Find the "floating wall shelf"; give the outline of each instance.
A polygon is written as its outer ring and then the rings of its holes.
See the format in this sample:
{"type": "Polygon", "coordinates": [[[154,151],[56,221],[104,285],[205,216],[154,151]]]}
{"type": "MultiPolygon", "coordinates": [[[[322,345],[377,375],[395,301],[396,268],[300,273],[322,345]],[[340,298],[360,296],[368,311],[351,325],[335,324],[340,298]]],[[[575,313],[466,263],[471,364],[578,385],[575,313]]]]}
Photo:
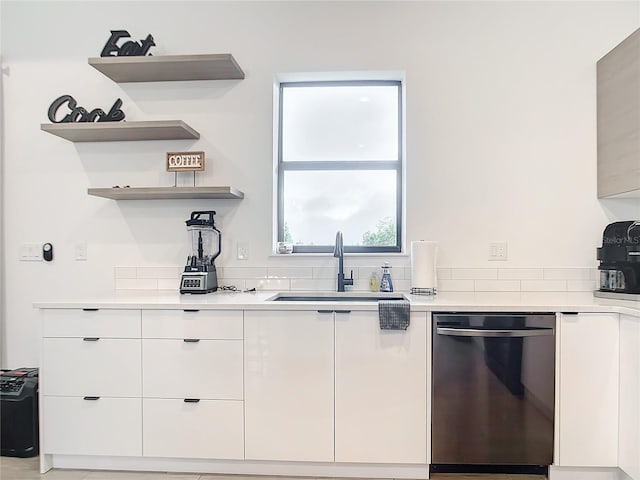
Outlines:
{"type": "Polygon", "coordinates": [[[166,120],[168,121],[94,122],[41,124],[41,129],[47,132],[73,142],[95,142],[120,141],[165,140],[192,139],[200,139],[200,134],[184,122],[180,120],[166,120]]]}
{"type": "Polygon", "coordinates": [[[88,194],[94,196],[102,197],[115,200],[145,200],[168,199],[240,199],[244,198],[244,193],[230,186],[222,186],[218,187],[141,187],[133,188],[129,187],[125,188],[88,188],[88,194]]]}
{"type": "Polygon", "coordinates": [[[136,82],[169,81],[208,80],[239,79],[244,79],[244,73],[231,54],[209,54],[207,55],[180,55],[158,56],[106,57],[89,58],[88,63],[105,75],[117,83],[136,82]]]}

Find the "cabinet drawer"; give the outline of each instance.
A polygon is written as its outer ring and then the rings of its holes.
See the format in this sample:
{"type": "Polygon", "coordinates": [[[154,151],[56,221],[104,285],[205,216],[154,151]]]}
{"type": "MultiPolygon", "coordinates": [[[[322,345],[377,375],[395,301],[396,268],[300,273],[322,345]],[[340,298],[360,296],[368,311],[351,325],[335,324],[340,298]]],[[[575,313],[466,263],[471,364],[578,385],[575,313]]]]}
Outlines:
{"type": "Polygon", "coordinates": [[[243,343],[239,340],[201,340],[197,342],[187,342],[177,339],[142,339],[143,397],[176,398],[194,398],[239,400],[243,399],[243,343]]]}
{"type": "Polygon", "coordinates": [[[102,398],[95,400],[86,400],[81,397],[49,397],[45,396],[43,400],[43,420],[44,453],[51,454],[131,456],[140,456],[142,452],[142,399],[102,398]]]}
{"type": "Polygon", "coordinates": [[[143,310],[142,315],[142,335],[146,338],[174,338],[227,339],[243,339],[243,312],[239,310],[201,310],[195,311],[173,310],[143,310]]]}
{"type": "Polygon", "coordinates": [[[102,309],[94,310],[72,309],[44,309],[42,313],[43,317],[43,337],[90,337],[113,338],[140,338],[141,328],[141,315],[139,310],[112,310],[102,309]]]}
{"type": "Polygon", "coordinates": [[[144,456],[153,457],[176,457],[228,459],[244,459],[243,414],[243,402],[239,401],[201,400],[196,403],[188,403],[181,399],[143,399],[144,423],[143,432],[144,456]]]}
{"type": "Polygon", "coordinates": [[[141,339],[119,339],[101,338],[94,340],[87,336],[87,340],[80,338],[43,338],[43,370],[40,376],[44,395],[87,396],[141,397],[141,339]]]}

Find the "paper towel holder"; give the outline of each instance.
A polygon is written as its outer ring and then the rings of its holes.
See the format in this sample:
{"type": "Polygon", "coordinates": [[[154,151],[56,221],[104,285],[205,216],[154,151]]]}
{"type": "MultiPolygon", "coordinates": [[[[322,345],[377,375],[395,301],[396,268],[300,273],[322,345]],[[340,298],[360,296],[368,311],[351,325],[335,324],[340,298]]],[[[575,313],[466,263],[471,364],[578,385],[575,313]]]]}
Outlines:
{"type": "Polygon", "coordinates": [[[427,288],[411,287],[410,292],[410,294],[417,295],[436,295],[437,288],[427,288]]]}

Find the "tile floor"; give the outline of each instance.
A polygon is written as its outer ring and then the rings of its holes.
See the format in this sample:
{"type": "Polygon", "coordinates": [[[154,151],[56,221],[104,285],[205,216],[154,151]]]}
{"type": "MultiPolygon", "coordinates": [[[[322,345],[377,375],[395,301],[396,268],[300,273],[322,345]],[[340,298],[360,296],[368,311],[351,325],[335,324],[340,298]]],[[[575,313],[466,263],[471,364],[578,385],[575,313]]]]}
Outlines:
{"type": "MultiPolygon", "coordinates": [[[[275,480],[299,480],[292,477],[273,477],[239,476],[184,474],[179,474],[160,472],[124,472],[85,470],[74,470],[54,469],[44,474],[39,473],[39,457],[28,458],[0,457],[0,480],[37,480],[41,479],[50,480],[275,480]]],[[[528,475],[448,474],[435,474],[429,477],[433,480],[544,480],[543,476],[528,475]]],[[[308,477],[303,480],[312,480],[308,477]]]]}

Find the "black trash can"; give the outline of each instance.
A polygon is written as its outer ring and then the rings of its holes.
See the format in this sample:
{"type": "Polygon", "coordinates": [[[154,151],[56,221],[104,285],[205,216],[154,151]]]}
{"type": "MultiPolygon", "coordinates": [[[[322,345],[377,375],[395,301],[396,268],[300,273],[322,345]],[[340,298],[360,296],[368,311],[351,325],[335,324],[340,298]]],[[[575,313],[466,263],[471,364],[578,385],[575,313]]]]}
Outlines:
{"type": "Polygon", "coordinates": [[[1,371],[0,377],[0,455],[16,457],[32,457],[38,455],[39,451],[38,397],[38,368],[22,368],[17,370],[1,371]]]}

